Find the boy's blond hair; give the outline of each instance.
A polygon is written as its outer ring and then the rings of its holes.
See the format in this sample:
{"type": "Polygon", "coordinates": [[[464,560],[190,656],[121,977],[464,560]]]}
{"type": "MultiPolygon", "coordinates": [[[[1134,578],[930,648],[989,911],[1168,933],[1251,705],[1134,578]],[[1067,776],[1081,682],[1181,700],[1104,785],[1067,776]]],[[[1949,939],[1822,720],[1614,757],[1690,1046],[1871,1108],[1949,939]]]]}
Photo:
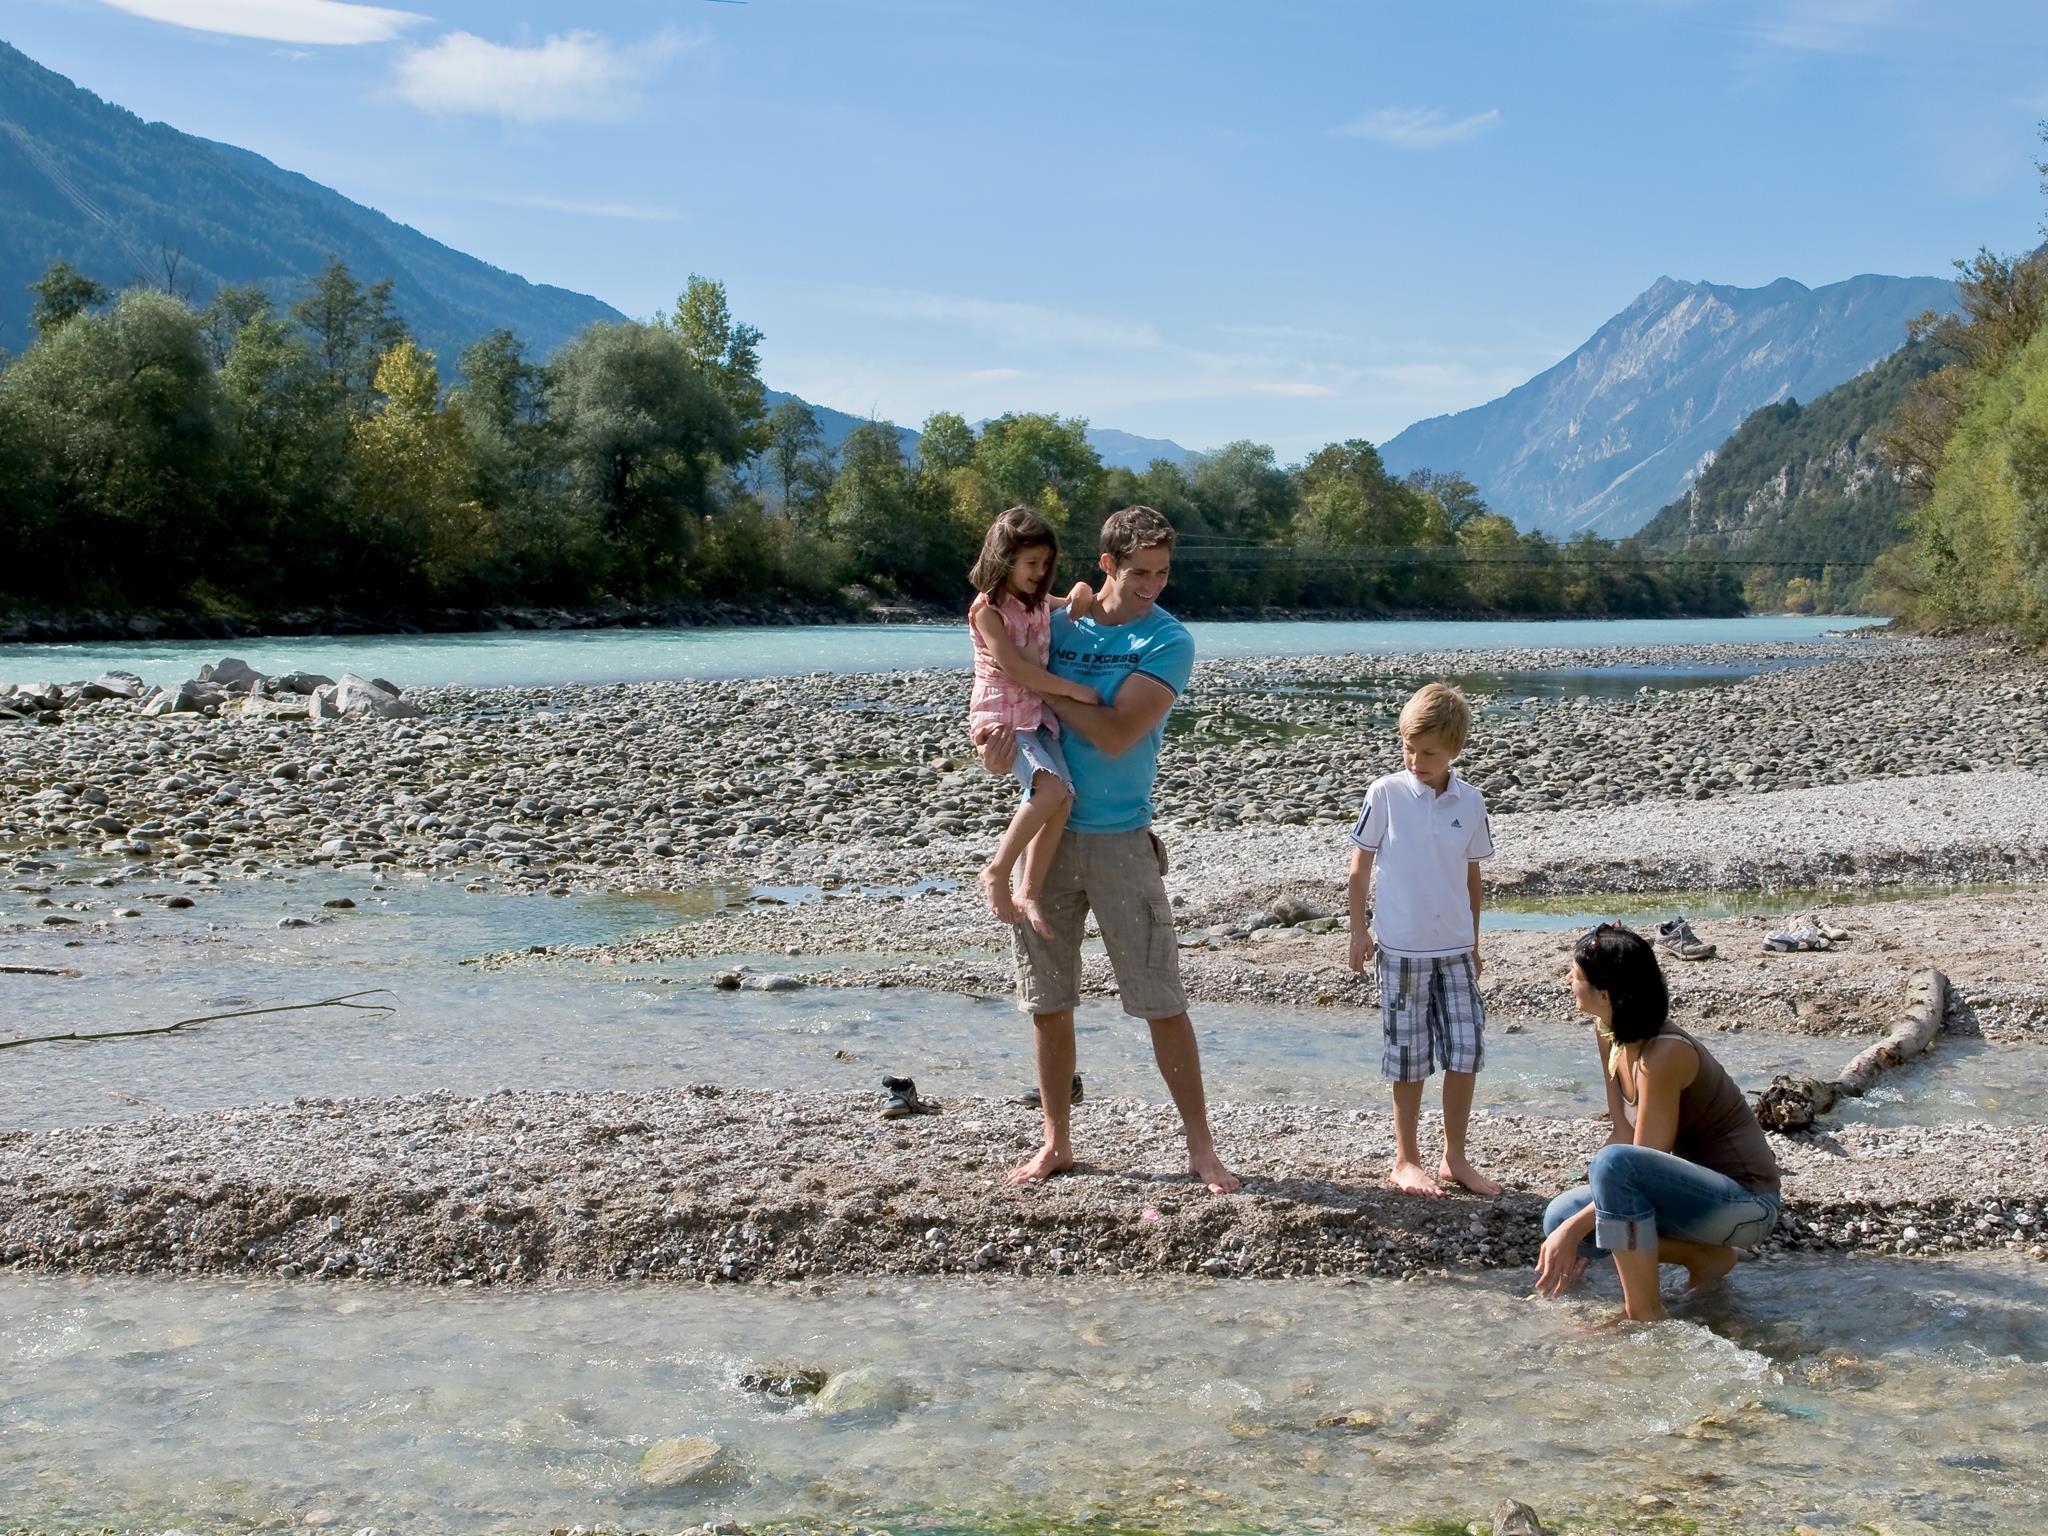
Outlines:
{"type": "Polygon", "coordinates": [[[1471,709],[1460,689],[1443,683],[1430,683],[1415,692],[1404,705],[1399,714],[1399,732],[1404,741],[1422,737],[1433,737],[1455,756],[1464,749],[1470,733],[1471,709]]]}

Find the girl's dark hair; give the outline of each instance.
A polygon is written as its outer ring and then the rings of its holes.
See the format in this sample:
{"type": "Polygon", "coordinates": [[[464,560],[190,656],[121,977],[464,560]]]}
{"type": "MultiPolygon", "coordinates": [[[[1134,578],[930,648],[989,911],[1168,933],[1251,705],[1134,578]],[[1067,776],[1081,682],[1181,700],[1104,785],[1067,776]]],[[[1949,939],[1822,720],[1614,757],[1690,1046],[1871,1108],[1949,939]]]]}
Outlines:
{"type": "Polygon", "coordinates": [[[1018,555],[1027,548],[1044,547],[1052,553],[1044,578],[1026,598],[1026,606],[1035,609],[1046,601],[1053,583],[1058,554],[1057,538],[1052,528],[1038,512],[1019,504],[999,513],[988,529],[979,555],[968,575],[969,582],[990,601],[998,601],[1005,591],[1018,555]]]}
{"type": "Polygon", "coordinates": [[[1612,1007],[1611,1038],[1617,1046],[1649,1040],[1661,1032],[1669,1016],[1669,996],[1666,981],[1652,945],[1640,935],[1617,923],[1604,923],[1581,937],[1572,955],[1589,985],[1608,994],[1612,1007]]]}

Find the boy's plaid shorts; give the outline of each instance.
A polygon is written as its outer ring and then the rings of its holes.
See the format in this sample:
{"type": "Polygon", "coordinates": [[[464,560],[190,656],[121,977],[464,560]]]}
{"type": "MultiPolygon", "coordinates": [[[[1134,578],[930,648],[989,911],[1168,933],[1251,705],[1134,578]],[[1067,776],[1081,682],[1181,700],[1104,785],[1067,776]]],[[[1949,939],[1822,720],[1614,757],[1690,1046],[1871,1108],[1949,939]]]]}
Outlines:
{"type": "Polygon", "coordinates": [[[1378,955],[1378,974],[1383,1016],[1382,1077],[1388,1081],[1425,1081],[1435,1071],[1477,1072],[1483,1064],[1484,1012],[1472,953],[1440,957],[1395,956],[1383,950],[1378,955]]]}

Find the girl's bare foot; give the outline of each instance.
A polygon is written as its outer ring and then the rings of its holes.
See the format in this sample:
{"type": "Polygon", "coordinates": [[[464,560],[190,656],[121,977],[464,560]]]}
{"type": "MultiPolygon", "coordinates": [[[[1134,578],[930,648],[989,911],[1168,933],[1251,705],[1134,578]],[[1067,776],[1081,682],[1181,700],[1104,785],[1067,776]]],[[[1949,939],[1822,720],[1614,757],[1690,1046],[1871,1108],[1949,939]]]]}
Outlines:
{"type": "Polygon", "coordinates": [[[1075,1163],[1069,1148],[1048,1142],[1030,1159],[1010,1170],[1008,1176],[1013,1185],[1042,1181],[1073,1170],[1075,1163]]]}
{"type": "Polygon", "coordinates": [[[1714,1248],[1706,1257],[1686,1265],[1689,1288],[1696,1293],[1713,1289],[1737,1264],[1739,1256],[1733,1248],[1714,1248]]]}
{"type": "Polygon", "coordinates": [[[988,908],[998,920],[1007,925],[1014,925],[1020,921],[1020,914],[1012,898],[1007,870],[999,871],[993,864],[983,868],[978,877],[988,908]]]}
{"type": "Polygon", "coordinates": [[[1406,1193],[1441,1197],[1444,1191],[1436,1179],[1418,1163],[1397,1159],[1389,1170],[1387,1181],[1389,1185],[1406,1193]]]}
{"type": "Polygon", "coordinates": [[[1234,1192],[1240,1187],[1240,1179],[1226,1167],[1214,1151],[1199,1154],[1190,1152],[1190,1170],[1193,1177],[1205,1184],[1211,1194],[1222,1195],[1234,1192]]]}
{"type": "Polygon", "coordinates": [[[1446,1155],[1441,1162],[1437,1174],[1440,1181],[1458,1185],[1480,1197],[1490,1199],[1502,1194],[1502,1185],[1479,1172],[1465,1158],[1446,1155]]]}
{"type": "Polygon", "coordinates": [[[1035,896],[1019,896],[1015,902],[1015,908],[1022,921],[1028,924],[1041,937],[1050,939],[1055,936],[1035,896]]]}

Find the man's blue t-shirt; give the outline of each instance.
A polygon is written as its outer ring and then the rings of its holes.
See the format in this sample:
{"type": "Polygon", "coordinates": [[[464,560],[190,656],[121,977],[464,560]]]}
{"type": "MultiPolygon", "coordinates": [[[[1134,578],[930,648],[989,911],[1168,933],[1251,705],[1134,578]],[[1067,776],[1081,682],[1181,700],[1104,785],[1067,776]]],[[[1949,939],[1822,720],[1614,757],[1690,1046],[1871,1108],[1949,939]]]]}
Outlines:
{"type": "MultiPolygon", "coordinates": [[[[1105,705],[1111,704],[1125,679],[1139,673],[1167,687],[1178,698],[1191,678],[1195,645],[1186,627],[1156,604],[1146,616],[1125,625],[1106,626],[1091,618],[1073,619],[1063,607],[1053,611],[1048,670],[1060,678],[1094,687],[1105,705]]],[[[1151,801],[1163,731],[1163,722],[1118,757],[1110,757],[1083,739],[1078,731],[1064,726],[1060,737],[1076,792],[1068,826],[1080,832],[1111,833],[1145,829],[1153,818],[1151,801]]]]}

